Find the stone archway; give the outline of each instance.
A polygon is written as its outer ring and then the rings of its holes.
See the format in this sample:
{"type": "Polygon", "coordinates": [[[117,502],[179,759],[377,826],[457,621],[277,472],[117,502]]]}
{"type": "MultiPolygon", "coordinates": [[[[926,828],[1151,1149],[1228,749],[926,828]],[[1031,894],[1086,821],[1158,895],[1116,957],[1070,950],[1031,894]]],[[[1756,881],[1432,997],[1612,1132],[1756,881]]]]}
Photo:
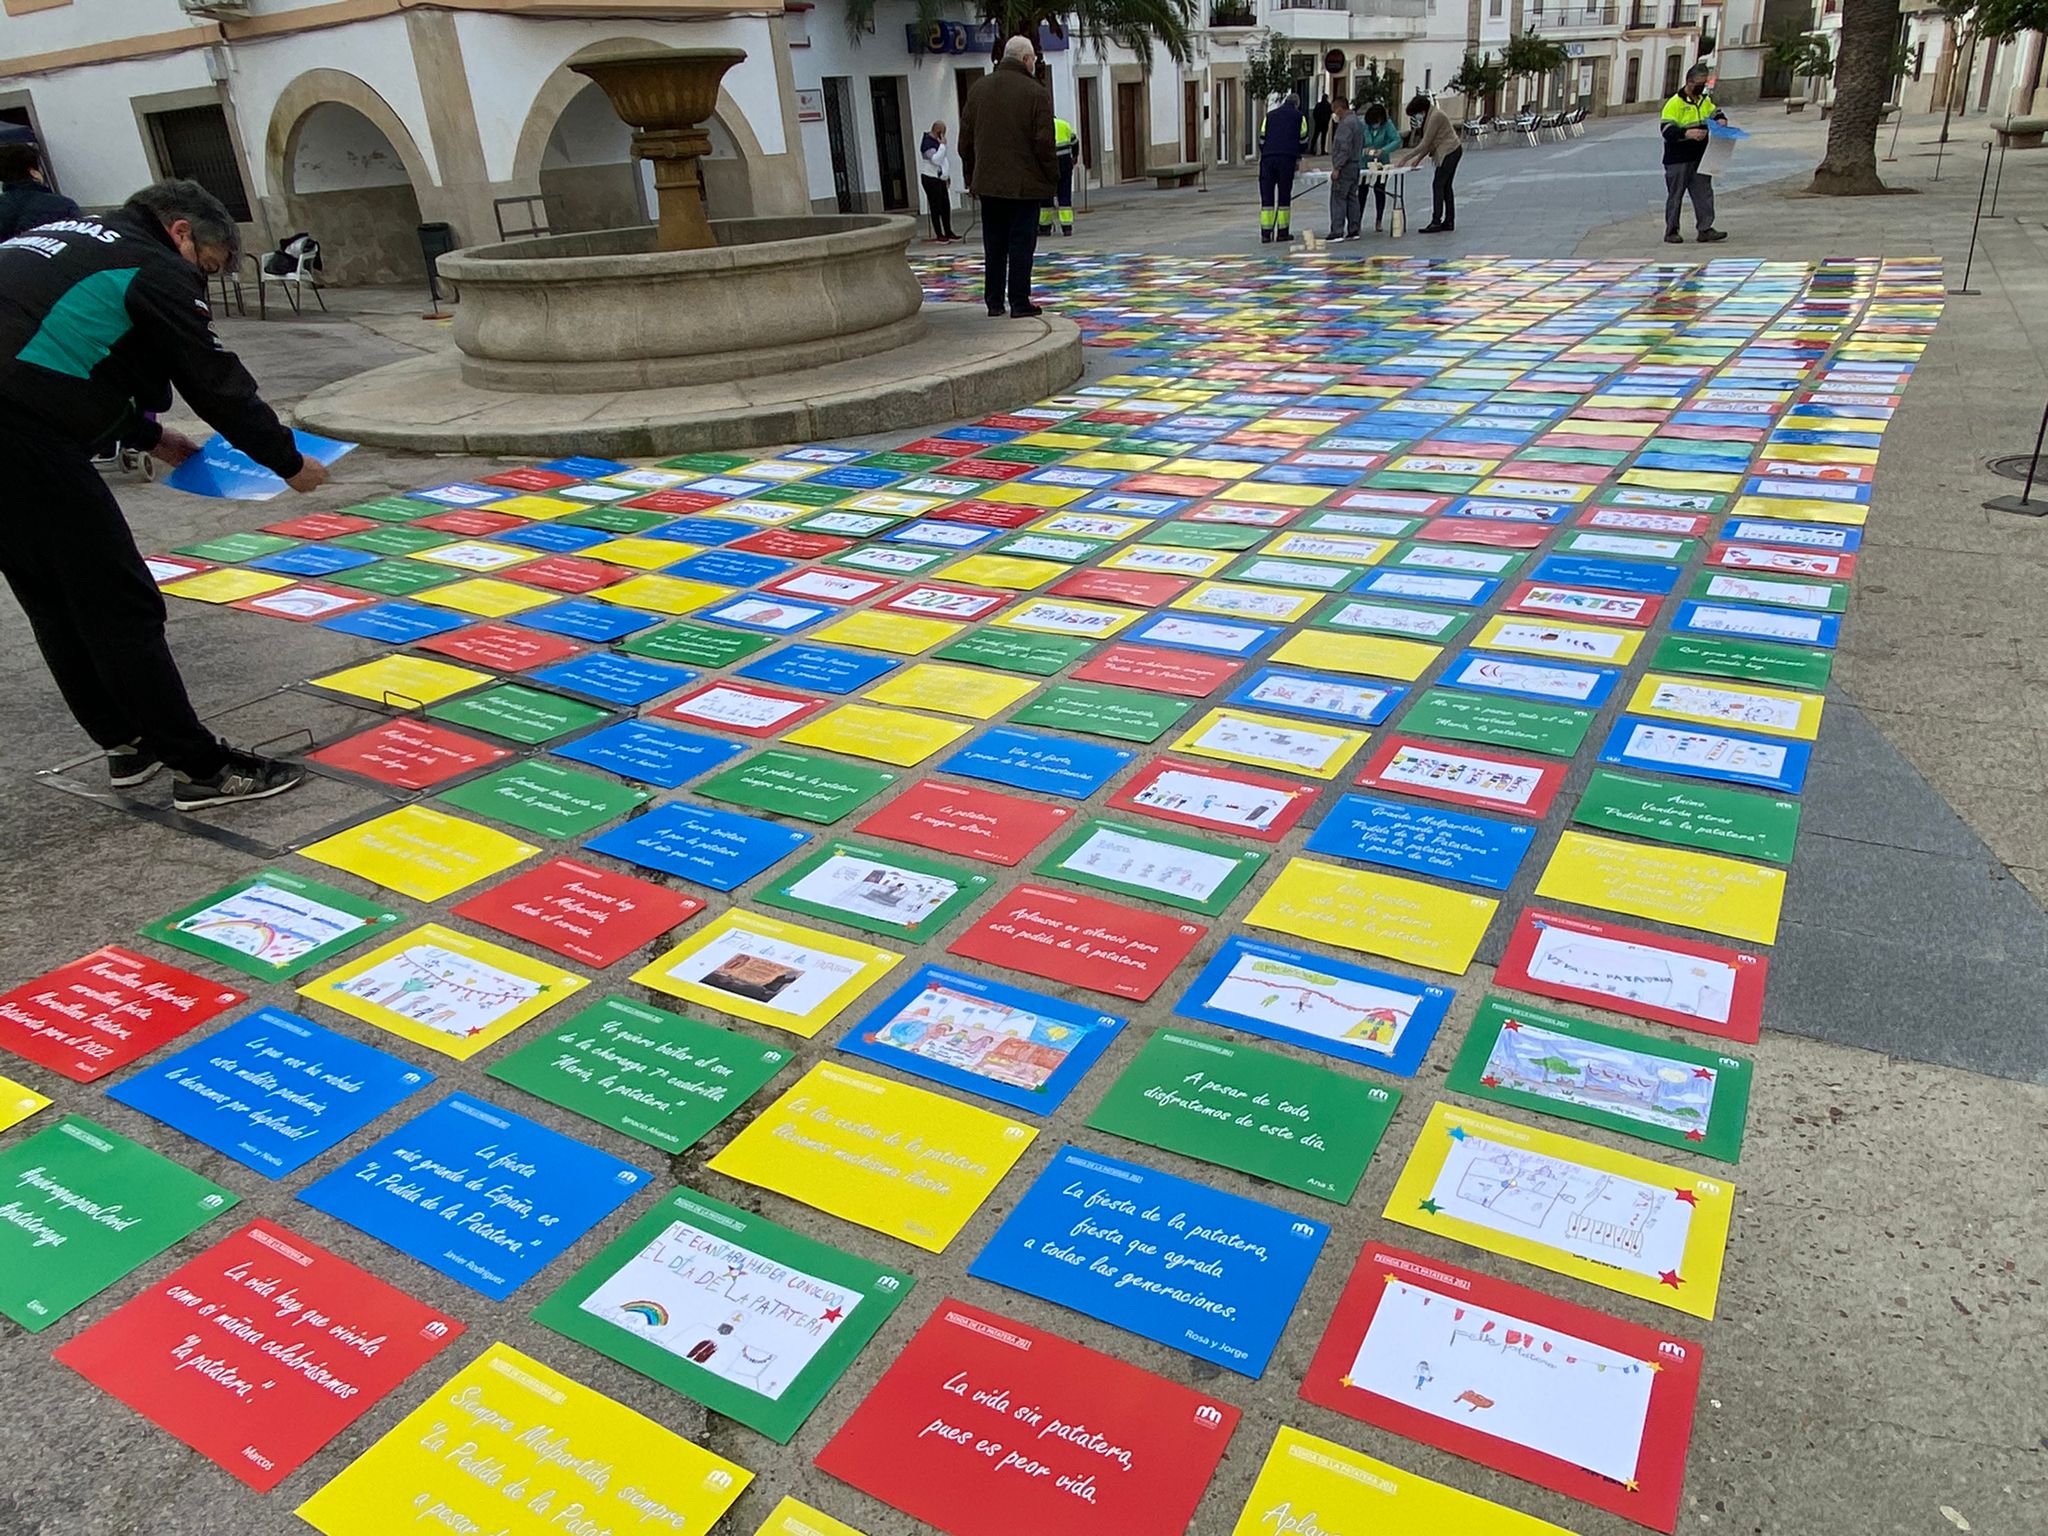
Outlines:
{"type": "Polygon", "coordinates": [[[367,284],[419,280],[425,276],[416,228],[422,220],[419,191],[435,184],[411,133],[384,99],[356,76],[322,68],[297,77],[279,97],[266,137],[265,161],[270,195],[282,208],[279,235],[306,230],[321,242],[324,280],[338,284],[367,284]]]}

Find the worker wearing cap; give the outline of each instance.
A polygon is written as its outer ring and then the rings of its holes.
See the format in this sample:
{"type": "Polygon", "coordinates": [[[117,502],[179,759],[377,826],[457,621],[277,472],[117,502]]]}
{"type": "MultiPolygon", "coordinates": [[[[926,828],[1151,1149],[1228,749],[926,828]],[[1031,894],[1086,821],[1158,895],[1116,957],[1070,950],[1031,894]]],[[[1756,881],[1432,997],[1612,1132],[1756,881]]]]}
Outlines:
{"type": "Polygon", "coordinates": [[[1259,180],[1261,200],[1260,233],[1262,242],[1291,242],[1290,221],[1293,184],[1300,160],[1310,144],[1310,122],[1293,91],[1269,97],[1269,108],[1261,134],[1259,180]]]}
{"type": "Polygon", "coordinates": [[[76,217],[80,211],[76,203],[45,186],[41,156],[31,129],[18,125],[0,124],[0,242],[47,223],[76,217]]]}
{"type": "Polygon", "coordinates": [[[1039,218],[1039,231],[1043,236],[1051,233],[1056,211],[1062,237],[1071,237],[1074,231],[1073,214],[1073,181],[1079,146],[1077,132],[1065,119],[1056,115],[1054,121],[1057,179],[1056,201],[1042,205],[1039,218]]]}

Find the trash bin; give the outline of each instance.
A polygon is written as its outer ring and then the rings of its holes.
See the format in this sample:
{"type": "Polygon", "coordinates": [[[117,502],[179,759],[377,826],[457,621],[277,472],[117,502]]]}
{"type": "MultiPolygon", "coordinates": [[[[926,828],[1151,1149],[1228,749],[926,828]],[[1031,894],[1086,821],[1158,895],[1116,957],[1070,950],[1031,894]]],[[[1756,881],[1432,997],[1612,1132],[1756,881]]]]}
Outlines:
{"type": "Polygon", "coordinates": [[[416,230],[425,263],[429,283],[430,297],[438,307],[439,299],[437,258],[455,249],[457,244],[451,224],[444,222],[421,223],[416,230]]]}

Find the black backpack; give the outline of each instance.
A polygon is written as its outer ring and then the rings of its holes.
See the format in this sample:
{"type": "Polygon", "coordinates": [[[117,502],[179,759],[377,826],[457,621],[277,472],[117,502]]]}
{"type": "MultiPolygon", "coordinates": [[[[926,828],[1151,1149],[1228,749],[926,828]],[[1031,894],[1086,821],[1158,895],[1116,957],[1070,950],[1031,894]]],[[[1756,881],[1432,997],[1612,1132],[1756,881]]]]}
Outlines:
{"type": "Polygon", "coordinates": [[[279,276],[288,275],[301,267],[311,271],[322,271],[319,242],[305,231],[291,235],[279,243],[278,248],[263,259],[263,266],[266,273],[279,276]]]}

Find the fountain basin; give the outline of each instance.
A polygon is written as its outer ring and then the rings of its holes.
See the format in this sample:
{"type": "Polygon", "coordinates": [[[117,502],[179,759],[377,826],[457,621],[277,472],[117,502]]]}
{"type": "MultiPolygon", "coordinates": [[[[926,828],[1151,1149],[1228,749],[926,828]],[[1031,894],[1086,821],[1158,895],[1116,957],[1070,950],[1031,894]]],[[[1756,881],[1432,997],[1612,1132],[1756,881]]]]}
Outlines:
{"type": "Polygon", "coordinates": [[[923,334],[921,290],[906,258],[916,221],[886,214],[711,220],[716,246],[700,250],[658,250],[654,226],[564,235],[467,248],[439,259],[440,273],[460,286],[454,332],[464,381],[481,388],[532,394],[666,388],[724,383],[852,360],[910,344],[923,334]]]}

